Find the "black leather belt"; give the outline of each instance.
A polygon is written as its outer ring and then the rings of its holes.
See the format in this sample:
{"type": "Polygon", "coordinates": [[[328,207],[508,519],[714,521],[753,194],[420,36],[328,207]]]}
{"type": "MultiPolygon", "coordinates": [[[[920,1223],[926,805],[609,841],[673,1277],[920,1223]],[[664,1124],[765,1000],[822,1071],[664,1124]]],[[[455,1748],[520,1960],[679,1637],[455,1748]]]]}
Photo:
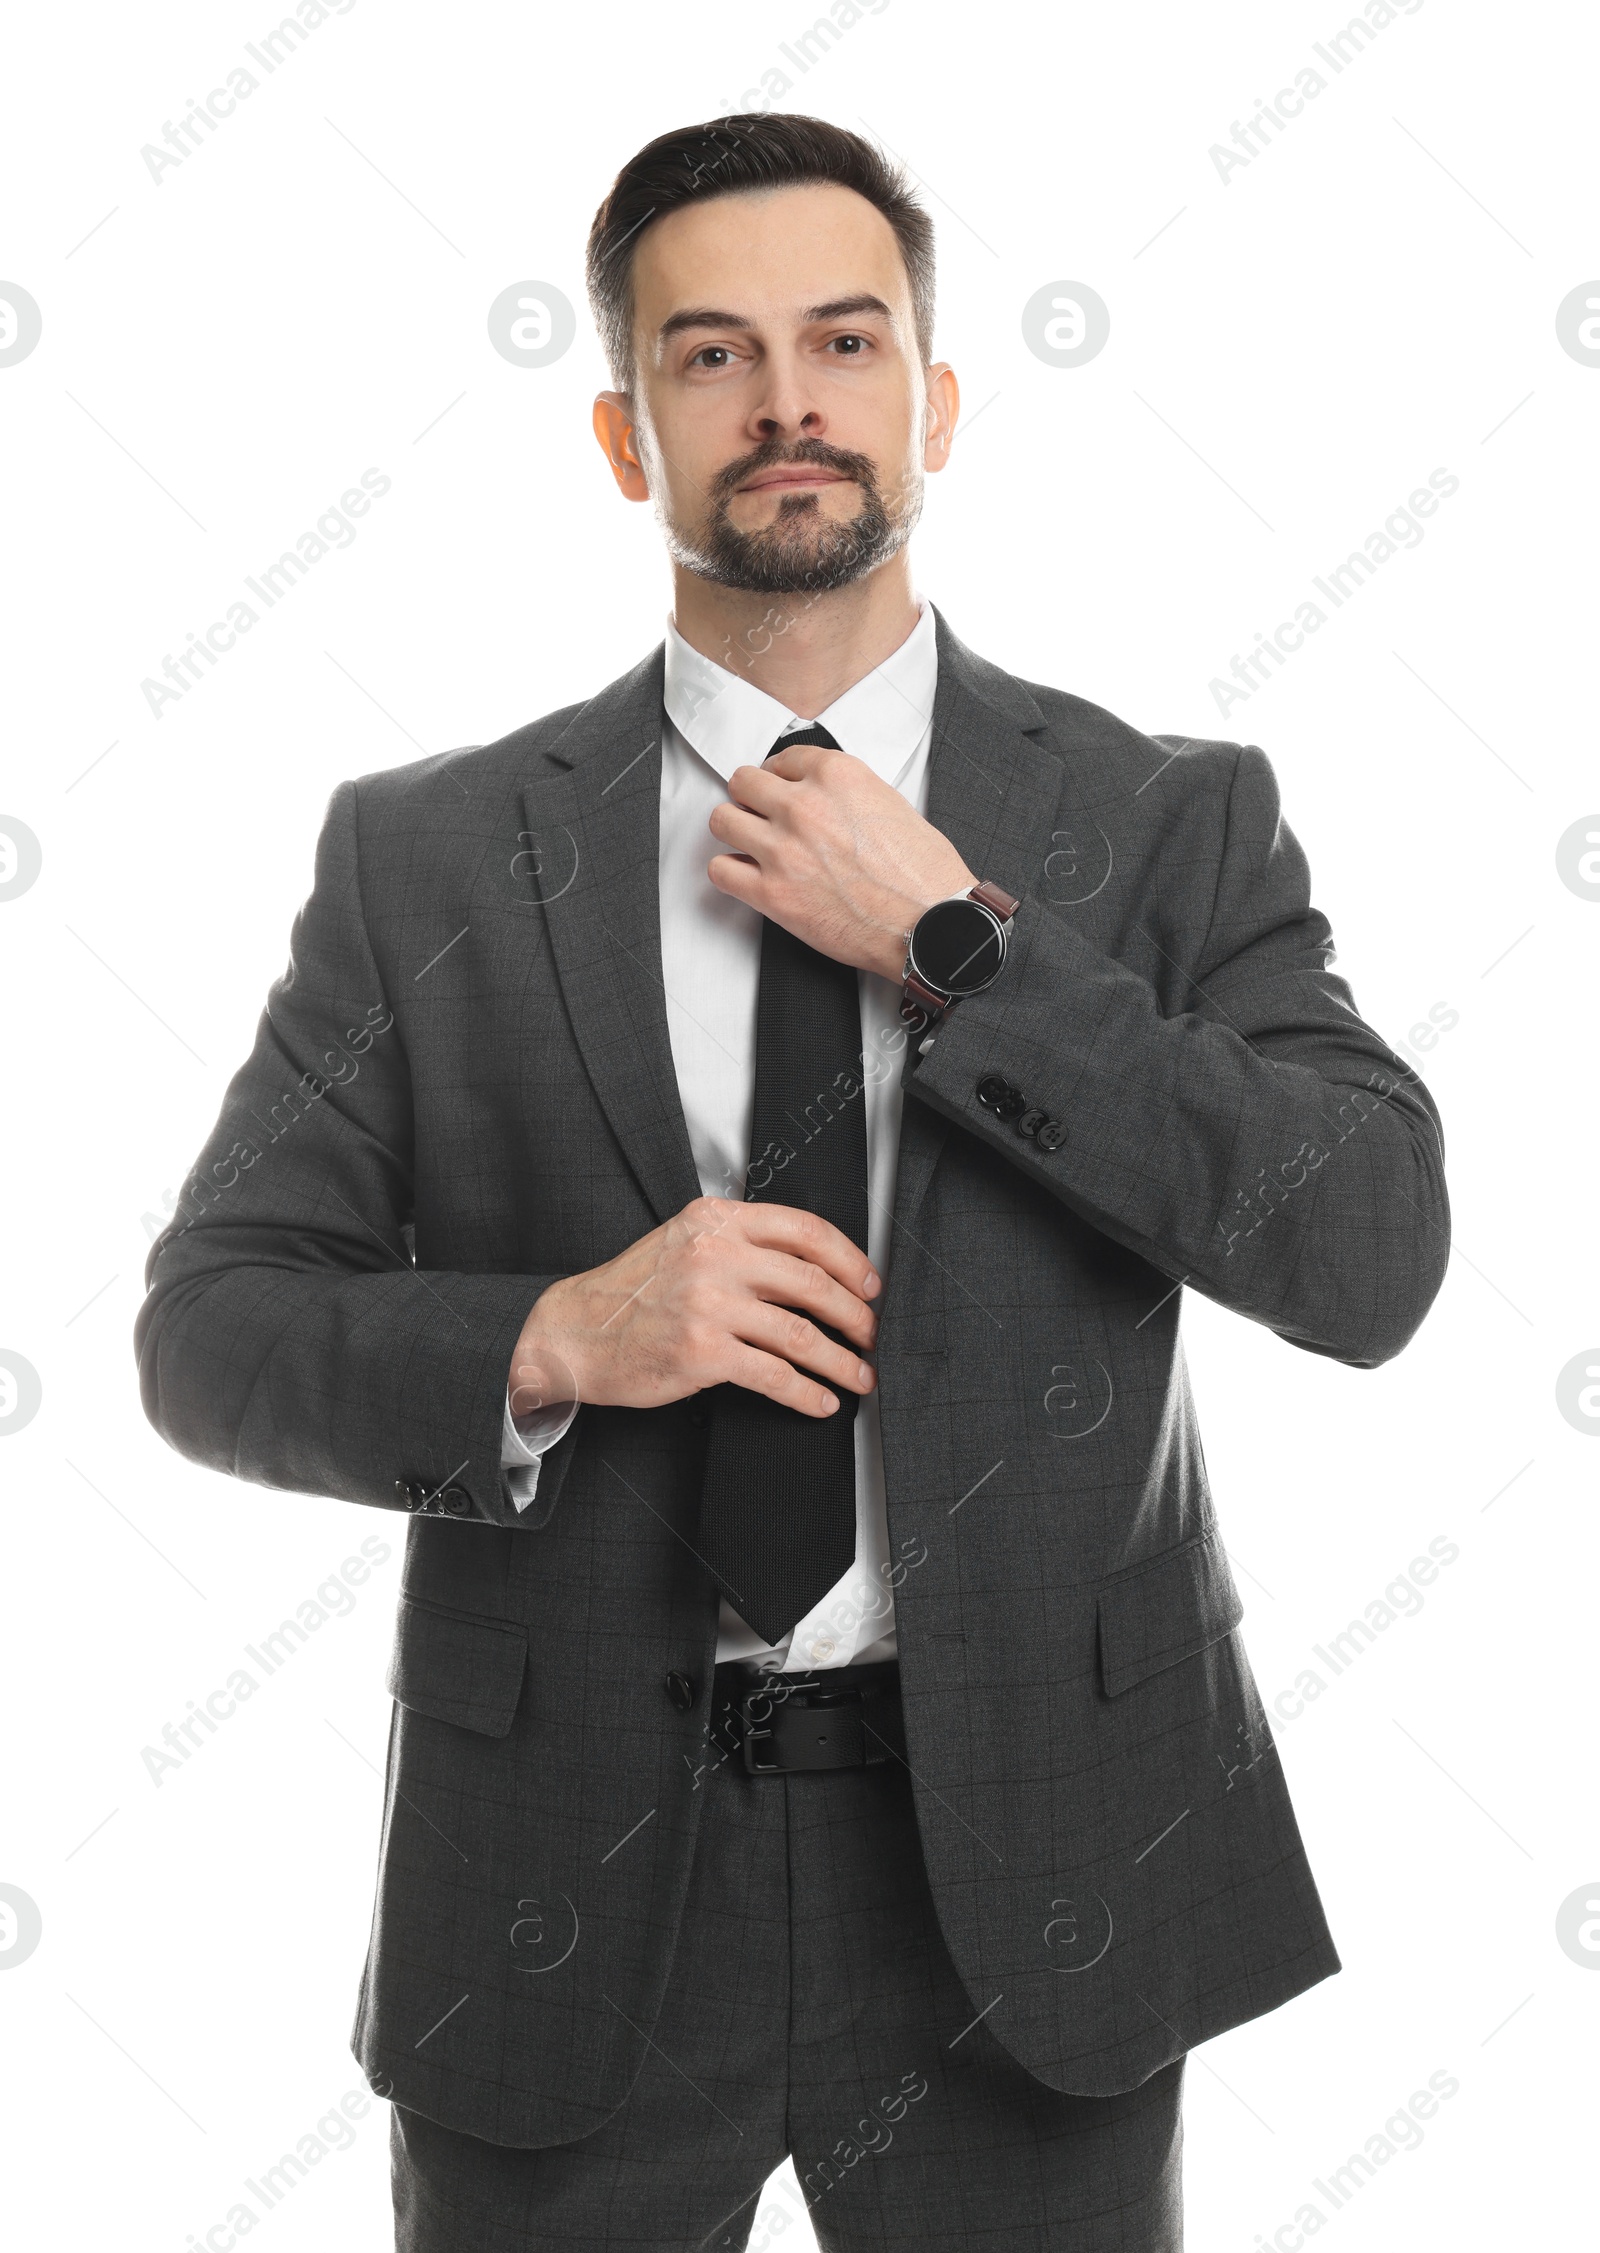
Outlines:
{"type": "Polygon", "coordinates": [[[750,1660],[723,1661],[715,1667],[711,1736],[722,1750],[741,1759],[751,1775],[785,1774],[867,1766],[906,1758],[897,1660],[892,1659],[801,1675],[772,1674],[750,1660]]]}

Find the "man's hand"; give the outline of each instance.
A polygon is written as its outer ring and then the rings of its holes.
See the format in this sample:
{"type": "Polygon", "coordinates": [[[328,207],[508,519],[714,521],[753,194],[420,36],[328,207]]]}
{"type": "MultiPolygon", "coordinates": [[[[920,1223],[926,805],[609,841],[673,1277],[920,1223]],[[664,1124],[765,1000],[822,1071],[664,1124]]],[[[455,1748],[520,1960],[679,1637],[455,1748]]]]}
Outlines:
{"type": "Polygon", "coordinates": [[[730,778],[730,800],[714,810],[708,827],[727,848],[707,865],[712,882],[831,958],[901,983],[907,931],[934,901],[969,891],[976,881],[953,844],[861,760],[821,745],[786,749],[760,767],[742,766],[730,778]]]}
{"type": "Polygon", "coordinates": [[[731,1381],[818,1419],[837,1412],[838,1398],[804,1371],[858,1395],[872,1390],[876,1374],[859,1356],[875,1344],[878,1320],[866,1303],[881,1281],[850,1237],[820,1217],[781,1205],[701,1197],[607,1263],[551,1284],[530,1311],[513,1356],[509,1392],[514,1416],[562,1401],[645,1408],[673,1402],[708,1387],[731,1381]],[[817,1326],[825,1322],[851,1344],[838,1345],[817,1326]]]}

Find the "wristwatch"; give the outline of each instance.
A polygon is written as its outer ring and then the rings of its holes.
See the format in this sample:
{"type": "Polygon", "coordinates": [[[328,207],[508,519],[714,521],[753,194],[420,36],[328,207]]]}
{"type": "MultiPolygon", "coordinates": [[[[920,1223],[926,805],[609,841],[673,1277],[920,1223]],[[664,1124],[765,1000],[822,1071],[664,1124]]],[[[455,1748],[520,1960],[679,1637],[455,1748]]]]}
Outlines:
{"type": "Polygon", "coordinates": [[[1007,955],[1009,924],[1021,902],[987,880],[977,884],[967,893],[933,903],[906,935],[907,948],[900,1016],[912,1028],[932,1033],[956,1000],[984,990],[998,977],[1007,955]]]}

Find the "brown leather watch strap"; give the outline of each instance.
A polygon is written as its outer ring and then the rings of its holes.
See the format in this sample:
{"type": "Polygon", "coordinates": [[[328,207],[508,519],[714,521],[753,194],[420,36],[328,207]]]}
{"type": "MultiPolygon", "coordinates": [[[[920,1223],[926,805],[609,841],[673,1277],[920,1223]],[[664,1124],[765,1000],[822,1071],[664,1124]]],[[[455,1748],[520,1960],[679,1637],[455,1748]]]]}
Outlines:
{"type": "Polygon", "coordinates": [[[989,908],[1004,921],[1011,920],[1021,902],[992,882],[984,880],[974,886],[967,896],[989,908]]]}
{"type": "Polygon", "coordinates": [[[901,1015],[909,1022],[918,1015],[925,1024],[934,1024],[941,1020],[949,1006],[949,997],[927,986],[912,972],[908,972],[904,980],[902,992],[901,1015]]]}

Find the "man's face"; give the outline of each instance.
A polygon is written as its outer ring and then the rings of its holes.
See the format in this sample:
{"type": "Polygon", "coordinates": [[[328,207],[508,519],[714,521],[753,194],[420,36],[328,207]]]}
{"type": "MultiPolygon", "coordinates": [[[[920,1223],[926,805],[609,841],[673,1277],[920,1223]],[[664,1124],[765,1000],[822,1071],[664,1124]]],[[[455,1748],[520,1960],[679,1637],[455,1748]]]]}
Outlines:
{"type": "Polygon", "coordinates": [[[755,593],[827,592],[862,577],[902,548],[920,514],[927,399],[906,272],[892,228],[874,206],[847,188],[820,184],[719,197],[672,212],[643,233],[634,260],[636,383],[632,402],[642,465],[672,555],[687,569],[723,585],[755,593]]]}

